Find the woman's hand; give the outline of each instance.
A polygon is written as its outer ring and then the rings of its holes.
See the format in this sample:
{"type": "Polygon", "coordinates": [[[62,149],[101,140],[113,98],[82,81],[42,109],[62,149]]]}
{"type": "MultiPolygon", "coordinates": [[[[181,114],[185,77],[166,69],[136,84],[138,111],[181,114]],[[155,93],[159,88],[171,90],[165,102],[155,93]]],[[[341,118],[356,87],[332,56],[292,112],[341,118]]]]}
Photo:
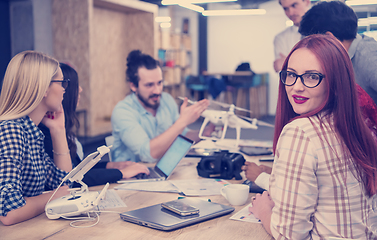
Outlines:
{"type": "Polygon", "coordinates": [[[122,172],[123,178],[127,179],[128,178],[134,177],[136,175],[140,173],[144,173],[149,175],[149,169],[144,164],[136,163],[132,162],[132,164],[130,164],[126,167],[122,169],[118,169],[122,172]]]}
{"type": "Polygon", "coordinates": [[[65,119],[63,107],[61,106],[60,110],[56,112],[47,112],[42,120],[42,122],[45,126],[49,128],[50,132],[57,131],[65,130],[65,119]]]}
{"type": "Polygon", "coordinates": [[[269,191],[265,191],[261,194],[256,194],[256,196],[251,198],[252,206],[253,207],[249,207],[249,211],[254,214],[255,217],[259,219],[262,223],[267,232],[272,236],[270,226],[271,220],[272,210],[274,206],[274,203],[271,198],[268,192],[269,191]]]}

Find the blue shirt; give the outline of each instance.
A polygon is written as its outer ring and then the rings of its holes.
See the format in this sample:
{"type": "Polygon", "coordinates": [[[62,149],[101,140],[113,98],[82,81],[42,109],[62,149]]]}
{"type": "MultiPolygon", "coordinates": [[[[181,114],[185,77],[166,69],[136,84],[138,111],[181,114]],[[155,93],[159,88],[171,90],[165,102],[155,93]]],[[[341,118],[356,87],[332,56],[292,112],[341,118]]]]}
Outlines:
{"type": "Polygon", "coordinates": [[[44,135],[29,117],[27,116],[13,120],[5,120],[0,123],[0,212],[0,216],[6,216],[8,212],[20,208],[26,204],[24,197],[31,197],[39,195],[45,191],[57,188],[60,183],[67,173],[57,168],[51,159],[44,150],[44,135]]]}
{"type": "MultiPolygon", "coordinates": [[[[143,107],[139,101],[135,93],[129,95],[115,106],[111,118],[114,141],[111,151],[113,161],[117,162],[121,161],[148,162],[155,162],[158,160],[150,156],[150,140],[158,136],[167,130],[179,117],[179,113],[177,104],[170,94],[162,92],[159,106],[155,117],[143,107]]],[[[183,132],[184,135],[188,130],[187,128],[183,132]]]]}
{"type": "Polygon", "coordinates": [[[363,35],[358,35],[353,41],[348,51],[350,57],[352,62],[355,74],[356,81],[370,96],[377,105],[377,102],[377,47],[377,42],[373,38],[363,35]]]}

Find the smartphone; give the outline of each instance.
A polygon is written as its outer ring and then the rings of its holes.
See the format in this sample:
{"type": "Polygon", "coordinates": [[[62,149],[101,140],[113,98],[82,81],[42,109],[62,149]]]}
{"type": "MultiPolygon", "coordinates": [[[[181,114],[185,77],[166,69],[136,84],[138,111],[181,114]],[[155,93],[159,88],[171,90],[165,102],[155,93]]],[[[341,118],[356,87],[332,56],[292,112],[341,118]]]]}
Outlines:
{"type": "Polygon", "coordinates": [[[274,161],[274,156],[270,156],[266,157],[263,157],[259,159],[259,161],[264,162],[270,162],[274,161]]]}
{"type": "Polygon", "coordinates": [[[241,152],[246,154],[247,155],[251,156],[266,155],[271,155],[273,153],[271,148],[266,147],[262,147],[246,146],[241,146],[240,149],[241,152]]]}
{"type": "Polygon", "coordinates": [[[195,148],[191,148],[187,153],[185,157],[198,157],[213,156],[216,151],[218,151],[218,149],[209,149],[195,148]]]}
{"type": "Polygon", "coordinates": [[[190,205],[184,203],[178,200],[173,200],[175,201],[164,202],[166,203],[161,203],[161,206],[166,209],[178,214],[182,216],[186,216],[198,214],[199,213],[199,209],[190,205]]]}

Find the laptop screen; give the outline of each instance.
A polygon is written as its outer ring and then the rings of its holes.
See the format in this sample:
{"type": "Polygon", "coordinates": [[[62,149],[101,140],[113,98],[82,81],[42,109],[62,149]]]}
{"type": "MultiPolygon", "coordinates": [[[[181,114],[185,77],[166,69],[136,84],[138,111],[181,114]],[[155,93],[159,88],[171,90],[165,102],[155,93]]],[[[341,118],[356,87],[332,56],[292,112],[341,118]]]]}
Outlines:
{"type": "Polygon", "coordinates": [[[161,171],[167,176],[169,176],[179,162],[184,157],[191,147],[193,143],[193,141],[181,135],[179,135],[175,140],[170,147],[156,165],[157,168],[161,171]]]}

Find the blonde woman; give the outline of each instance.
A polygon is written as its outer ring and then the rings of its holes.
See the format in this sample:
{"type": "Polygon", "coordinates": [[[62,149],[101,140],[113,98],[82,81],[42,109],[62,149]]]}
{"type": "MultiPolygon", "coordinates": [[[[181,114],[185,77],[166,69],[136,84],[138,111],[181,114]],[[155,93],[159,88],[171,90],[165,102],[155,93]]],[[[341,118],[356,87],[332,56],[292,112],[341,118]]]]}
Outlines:
{"type": "MultiPolygon", "coordinates": [[[[43,213],[46,204],[52,193],[43,193],[44,191],[55,189],[67,173],[72,167],[67,142],[65,135],[64,114],[62,107],[63,94],[70,80],[64,79],[58,61],[46,55],[33,51],[27,51],[17,54],[10,62],[6,71],[0,96],[0,221],[5,225],[10,225],[24,221],[43,213]],[[43,146],[44,136],[37,126],[41,122],[49,128],[53,143],[54,158],[52,160],[45,152],[43,146]]],[[[67,194],[67,187],[61,187],[54,198],[67,194]]]]}

